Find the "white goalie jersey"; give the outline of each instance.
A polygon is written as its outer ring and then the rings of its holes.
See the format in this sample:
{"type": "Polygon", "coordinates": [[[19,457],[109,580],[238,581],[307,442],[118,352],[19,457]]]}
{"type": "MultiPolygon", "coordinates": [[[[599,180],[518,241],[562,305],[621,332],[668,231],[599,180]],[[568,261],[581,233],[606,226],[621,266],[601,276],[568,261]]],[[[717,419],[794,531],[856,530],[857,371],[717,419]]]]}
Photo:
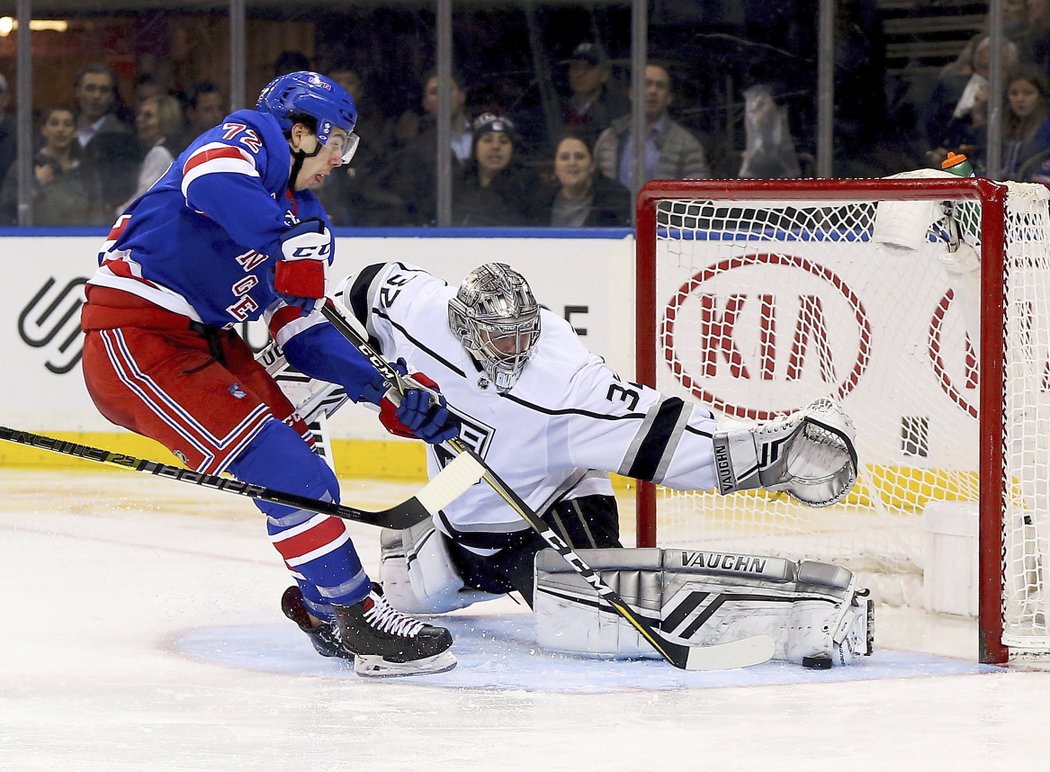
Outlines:
{"type": "MultiPolygon", "coordinates": [[[[391,361],[403,356],[411,371],[423,372],[438,382],[450,408],[462,418],[462,438],[535,510],[541,512],[557,501],[595,494],[613,495],[607,471],[680,489],[715,489],[712,436],[717,427],[711,411],[620,378],[600,357],[588,352],[566,320],[542,309],[540,337],[520,377],[509,391],[499,393],[448,326],[448,302],[457,290],[419,267],[401,263],[372,265],[343,281],[337,297],[343,308],[362,322],[383,356],[391,361]]],[[[443,509],[437,526],[449,536],[520,531],[528,526],[489,486],[478,484],[443,509]]],[[[439,447],[427,446],[429,474],[434,475],[450,456],[439,447]]]]}

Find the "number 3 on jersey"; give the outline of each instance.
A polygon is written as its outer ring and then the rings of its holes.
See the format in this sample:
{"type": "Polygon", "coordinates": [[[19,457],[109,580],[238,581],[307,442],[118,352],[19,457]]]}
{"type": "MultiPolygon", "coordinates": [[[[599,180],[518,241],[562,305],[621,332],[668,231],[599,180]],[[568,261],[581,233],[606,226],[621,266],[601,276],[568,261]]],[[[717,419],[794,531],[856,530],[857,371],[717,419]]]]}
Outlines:
{"type": "Polygon", "coordinates": [[[611,402],[623,402],[629,411],[633,411],[636,407],[640,398],[640,387],[636,384],[628,382],[625,384],[618,382],[614,382],[609,385],[606,396],[606,399],[611,402]]]}

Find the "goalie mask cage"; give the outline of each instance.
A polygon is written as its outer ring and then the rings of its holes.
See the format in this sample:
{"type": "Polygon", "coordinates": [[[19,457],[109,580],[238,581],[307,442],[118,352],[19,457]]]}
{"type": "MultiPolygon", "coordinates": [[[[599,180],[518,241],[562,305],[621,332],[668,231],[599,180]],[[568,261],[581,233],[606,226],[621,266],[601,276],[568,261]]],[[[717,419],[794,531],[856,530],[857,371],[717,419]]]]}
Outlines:
{"type": "Polygon", "coordinates": [[[1044,604],[1050,500],[1050,229],[1046,187],[977,179],[655,181],[644,185],[637,202],[637,379],[670,394],[699,400],[724,420],[762,421],[790,412],[823,395],[837,399],[856,424],[860,468],[857,486],[842,504],[817,510],[759,490],[721,496],[712,492],[678,492],[643,483],[638,489],[638,544],[779,555],[837,562],[853,570],[881,603],[922,605],[925,517],[939,511],[980,521],[977,551],[979,656],[982,662],[1005,662],[1009,657],[1050,651],[1044,604]],[[950,251],[953,219],[964,246],[950,251]]]}

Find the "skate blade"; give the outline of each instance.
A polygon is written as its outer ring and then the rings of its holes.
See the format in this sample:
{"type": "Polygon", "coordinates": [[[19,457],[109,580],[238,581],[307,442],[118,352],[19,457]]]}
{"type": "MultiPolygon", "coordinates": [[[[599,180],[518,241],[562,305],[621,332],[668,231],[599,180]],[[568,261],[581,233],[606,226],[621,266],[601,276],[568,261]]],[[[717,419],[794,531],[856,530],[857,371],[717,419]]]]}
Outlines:
{"type": "Polygon", "coordinates": [[[357,654],[354,663],[354,668],[357,675],[370,678],[401,677],[432,674],[446,672],[454,668],[457,664],[457,659],[449,650],[428,658],[406,662],[391,662],[378,655],[369,655],[357,654]]]}

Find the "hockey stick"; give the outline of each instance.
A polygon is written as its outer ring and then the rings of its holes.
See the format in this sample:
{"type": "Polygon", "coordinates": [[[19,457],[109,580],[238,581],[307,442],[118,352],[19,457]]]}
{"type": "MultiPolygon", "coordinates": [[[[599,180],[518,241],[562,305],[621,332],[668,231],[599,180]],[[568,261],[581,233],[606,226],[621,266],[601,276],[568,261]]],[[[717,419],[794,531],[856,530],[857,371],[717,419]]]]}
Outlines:
{"type": "MultiPolygon", "coordinates": [[[[759,664],[767,661],[774,655],[775,643],[769,635],[760,635],[712,646],[687,645],[670,640],[650,622],[636,613],[571,547],[548,526],[537,513],[490,468],[487,463],[461,440],[457,438],[446,443],[457,458],[470,457],[484,469],[483,479],[500,497],[504,499],[547,544],[561,555],[575,572],[581,575],[615,613],[631,625],[667,661],[676,667],[687,670],[706,670],[736,668],[759,664]]],[[[330,300],[322,308],[323,315],[374,367],[402,395],[405,390],[404,380],[390,364],[372,349],[366,338],[347,321],[330,300]]]]}
{"type": "Polygon", "coordinates": [[[484,469],[470,459],[453,471],[455,461],[430,481],[413,497],[389,509],[378,511],[369,511],[255,485],[229,478],[156,462],[28,432],[0,426],[0,439],[96,462],[118,466],[129,470],[145,472],[161,477],[295,508],[308,510],[374,526],[399,529],[407,528],[431,516],[481,479],[484,469]]]}

